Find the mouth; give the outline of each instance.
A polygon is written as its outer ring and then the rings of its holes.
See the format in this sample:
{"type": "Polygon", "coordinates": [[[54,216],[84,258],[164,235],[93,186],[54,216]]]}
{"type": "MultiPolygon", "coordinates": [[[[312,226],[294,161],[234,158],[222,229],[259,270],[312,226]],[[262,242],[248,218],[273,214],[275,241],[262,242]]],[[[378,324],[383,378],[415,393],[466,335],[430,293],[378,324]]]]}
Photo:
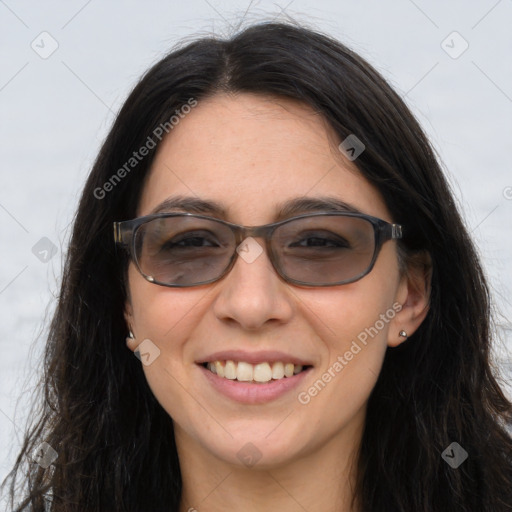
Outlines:
{"type": "Polygon", "coordinates": [[[218,377],[228,380],[253,384],[266,384],[291,378],[312,368],[312,365],[304,365],[281,361],[268,362],[264,362],[253,364],[243,361],[225,360],[216,360],[214,361],[200,363],[201,366],[218,377]]]}

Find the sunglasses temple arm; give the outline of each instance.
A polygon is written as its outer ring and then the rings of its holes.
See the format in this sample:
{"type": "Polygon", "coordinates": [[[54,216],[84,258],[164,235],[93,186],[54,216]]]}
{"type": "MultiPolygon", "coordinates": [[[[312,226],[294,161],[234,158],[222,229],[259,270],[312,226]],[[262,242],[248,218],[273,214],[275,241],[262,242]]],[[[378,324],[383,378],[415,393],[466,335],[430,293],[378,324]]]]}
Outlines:
{"type": "Polygon", "coordinates": [[[402,225],[398,224],[393,224],[385,222],[380,225],[377,232],[379,239],[383,242],[387,240],[396,239],[401,239],[403,236],[402,225]]]}
{"type": "Polygon", "coordinates": [[[402,228],[402,226],[398,224],[390,224],[391,234],[391,238],[394,239],[401,239],[403,235],[402,228]]]}
{"type": "Polygon", "coordinates": [[[115,243],[121,247],[128,248],[131,241],[132,229],[127,226],[123,226],[124,222],[113,222],[114,239],[115,243]]]}

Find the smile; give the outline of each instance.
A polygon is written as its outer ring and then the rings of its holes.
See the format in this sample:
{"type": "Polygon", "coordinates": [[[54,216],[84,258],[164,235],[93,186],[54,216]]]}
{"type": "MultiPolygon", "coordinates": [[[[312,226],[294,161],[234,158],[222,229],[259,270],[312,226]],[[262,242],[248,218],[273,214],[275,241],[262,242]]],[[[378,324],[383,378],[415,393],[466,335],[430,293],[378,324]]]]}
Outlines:
{"type": "Polygon", "coordinates": [[[288,363],[278,361],[270,362],[259,362],[252,364],[242,361],[214,359],[197,365],[206,381],[211,389],[230,399],[240,403],[256,405],[267,403],[289,394],[292,390],[304,387],[303,381],[314,370],[313,366],[288,363]]]}
{"type": "Polygon", "coordinates": [[[219,377],[230,380],[235,380],[241,382],[266,383],[275,380],[280,380],[285,378],[289,378],[309,368],[310,367],[291,363],[284,363],[279,361],[273,362],[265,362],[254,364],[242,361],[232,361],[234,360],[220,361],[218,360],[213,362],[203,363],[204,367],[219,377]]]}

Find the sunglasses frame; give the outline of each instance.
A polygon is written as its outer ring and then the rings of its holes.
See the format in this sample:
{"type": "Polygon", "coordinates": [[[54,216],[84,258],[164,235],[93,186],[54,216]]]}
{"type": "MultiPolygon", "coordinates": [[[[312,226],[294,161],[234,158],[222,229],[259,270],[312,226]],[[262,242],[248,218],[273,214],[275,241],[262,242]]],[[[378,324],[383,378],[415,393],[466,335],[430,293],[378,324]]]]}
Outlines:
{"type": "Polygon", "coordinates": [[[285,282],[300,286],[315,287],[335,286],[355,282],[371,272],[384,242],[393,239],[401,239],[403,235],[403,225],[390,223],[379,218],[365,214],[352,212],[318,212],[303,214],[272,223],[258,226],[245,226],[236,224],[214,217],[186,212],[168,212],[144,216],[129,220],[113,223],[115,244],[126,250],[136,266],[138,271],[147,281],[162,286],[180,288],[199,286],[215,282],[223,278],[232,268],[238,257],[237,247],[248,237],[261,238],[265,240],[268,256],[273,267],[277,273],[285,282]],[[339,216],[360,218],[370,222],[374,229],[375,243],[372,259],[367,269],[353,278],[334,283],[311,283],[293,279],[287,277],[278,264],[279,260],[274,253],[271,242],[273,232],[279,227],[287,223],[300,219],[320,216],[339,216]],[[216,278],[192,284],[170,284],[158,281],[151,276],[144,273],[140,267],[136,252],[135,243],[137,230],[143,225],[155,219],[169,218],[172,217],[192,217],[216,222],[229,227],[234,234],[236,242],[235,249],[225,270],[216,278]]]}

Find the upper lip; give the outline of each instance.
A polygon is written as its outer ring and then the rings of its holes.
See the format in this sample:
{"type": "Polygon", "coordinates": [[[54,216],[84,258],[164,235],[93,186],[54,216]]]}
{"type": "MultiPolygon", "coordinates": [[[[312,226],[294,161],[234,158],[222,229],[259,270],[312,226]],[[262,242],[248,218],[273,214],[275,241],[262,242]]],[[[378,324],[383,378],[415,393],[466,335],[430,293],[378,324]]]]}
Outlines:
{"type": "Polygon", "coordinates": [[[253,364],[257,364],[266,362],[271,363],[277,362],[290,363],[297,365],[308,366],[313,365],[310,361],[279,351],[272,350],[258,351],[231,350],[227,351],[221,351],[215,352],[195,362],[198,364],[203,364],[209,362],[232,360],[240,362],[241,361],[253,364]]]}

